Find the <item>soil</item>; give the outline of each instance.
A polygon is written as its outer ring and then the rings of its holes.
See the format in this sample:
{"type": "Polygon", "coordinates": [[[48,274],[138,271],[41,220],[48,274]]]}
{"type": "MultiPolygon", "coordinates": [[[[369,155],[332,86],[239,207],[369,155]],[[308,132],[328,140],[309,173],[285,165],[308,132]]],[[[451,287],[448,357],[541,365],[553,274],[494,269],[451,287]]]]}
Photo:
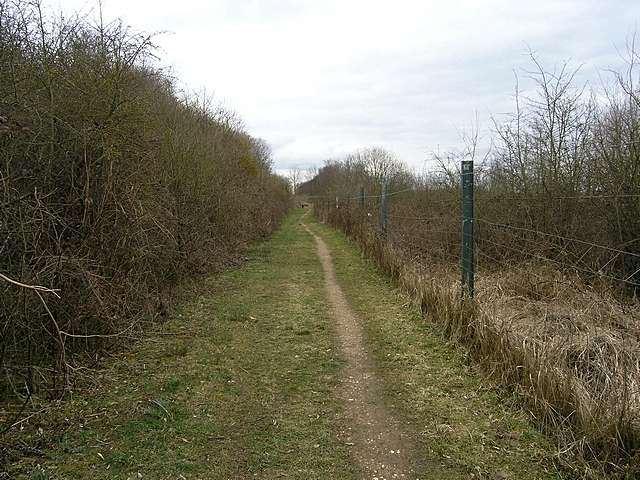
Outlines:
{"type": "Polygon", "coordinates": [[[324,241],[316,235],[305,225],[306,230],[315,238],[318,254],[323,268],[327,295],[335,320],[337,340],[345,365],[336,394],[346,407],[342,423],[343,427],[339,433],[341,440],[352,447],[353,458],[362,471],[365,479],[383,480],[415,478],[411,466],[412,440],[403,430],[400,423],[384,403],[380,384],[371,358],[368,352],[360,319],[354,313],[337,281],[330,251],[324,241]]]}

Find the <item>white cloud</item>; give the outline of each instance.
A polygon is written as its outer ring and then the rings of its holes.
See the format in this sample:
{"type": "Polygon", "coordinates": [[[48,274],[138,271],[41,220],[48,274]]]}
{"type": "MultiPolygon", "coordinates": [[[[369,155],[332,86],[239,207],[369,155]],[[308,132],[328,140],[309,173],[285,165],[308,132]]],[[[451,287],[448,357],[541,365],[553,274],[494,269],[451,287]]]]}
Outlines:
{"type": "MultiPolygon", "coordinates": [[[[529,45],[549,66],[569,58],[584,64],[581,79],[597,79],[597,69],[609,67],[619,61],[615,46],[622,46],[640,16],[640,3],[629,0],[541,0],[534,2],[516,2],[509,0],[398,0],[394,2],[373,0],[185,0],[181,2],[158,0],[104,0],[106,17],[121,17],[136,29],[171,32],[158,38],[166,62],[173,66],[178,76],[193,89],[205,87],[242,115],[251,133],[264,138],[273,145],[277,168],[314,163],[372,143],[390,148],[415,167],[438,145],[443,149],[459,146],[459,129],[473,121],[476,110],[485,126],[491,113],[509,111],[514,82],[512,70],[527,65],[526,52],[529,45]]],[[[48,0],[67,11],[91,9],[87,0],[48,0]]]]}

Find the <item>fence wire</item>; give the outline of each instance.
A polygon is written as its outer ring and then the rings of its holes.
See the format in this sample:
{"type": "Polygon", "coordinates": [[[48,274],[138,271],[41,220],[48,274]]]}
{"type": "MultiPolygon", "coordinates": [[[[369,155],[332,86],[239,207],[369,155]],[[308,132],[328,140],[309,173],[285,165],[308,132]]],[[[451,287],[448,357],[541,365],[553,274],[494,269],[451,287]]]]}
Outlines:
{"type": "MultiPolygon", "coordinates": [[[[562,271],[571,271],[579,274],[586,279],[597,278],[635,288],[640,287],[640,253],[626,248],[550,231],[530,225],[523,226],[476,214],[473,218],[474,233],[472,238],[475,252],[479,258],[474,258],[474,264],[482,262],[483,266],[516,268],[518,262],[534,260],[562,271]]],[[[427,256],[430,252],[458,263],[462,261],[463,234],[461,230],[461,191],[442,191],[414,188],[405,188],[381,194],[359,194],[344,196],[344,192],[337,192],[307,196],[319,208],[326,208],[332,215],[341,210],[357,218],[364,218],[371,229],[378,234],[384,233],[381,224],[384,215],[381,209],[383,202],[387,200],[389,212],[384,220],[388,231],[386,240],[407,251],[409,255],[417,254],[427,256]],[[443,194],[452,198],[442,198],[443,194]]],[[[475,208],[482,213],[485,206],[495,208],[495,202],[506,201],[513,205],[559,200],[606,200],[639,199],[640,195],[632,194],[595,194],[554,196],[501,195],[478,191],[475,208]]],[[[460,173],[461,179],[474,172],[460,173]]]]}

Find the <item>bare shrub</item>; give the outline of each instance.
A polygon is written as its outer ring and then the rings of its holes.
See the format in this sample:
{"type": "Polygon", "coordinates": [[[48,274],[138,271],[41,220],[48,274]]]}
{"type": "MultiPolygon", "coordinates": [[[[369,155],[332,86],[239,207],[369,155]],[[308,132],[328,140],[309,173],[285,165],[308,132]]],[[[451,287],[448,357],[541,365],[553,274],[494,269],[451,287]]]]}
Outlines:
{"type": "Polygon", "coordinates": [[[14,395],[26,397],[37,392],[58,395],[66,389],[68,372],[95,360],[97,353],[118,342],[136,338],[146,325],[167,313],[173,290],[180,279],[232,265],[246,243],[271,233],[289,207],[290,195],[286,181],[272,173],[269,146],[247,134],[237,116],[201,96],[178,93],[172,78],[155,66],[153,36],[135,33],[118,21],[104,26],[81,18],[52,20],[37,2],[0,1],[0,251],[0,363],[2,370],[0,401],[14,395]],[[56,288],[59,298],[46,291],[35,291],[1,279],[56,288]]]}

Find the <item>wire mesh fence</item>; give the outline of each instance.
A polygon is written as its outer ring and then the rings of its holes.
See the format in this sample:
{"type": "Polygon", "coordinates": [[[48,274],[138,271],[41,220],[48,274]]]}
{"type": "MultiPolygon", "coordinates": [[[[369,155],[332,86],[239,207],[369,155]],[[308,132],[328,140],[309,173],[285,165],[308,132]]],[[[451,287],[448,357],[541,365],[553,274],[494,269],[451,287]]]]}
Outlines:
{"type": "MultiPolygon", "coordinates": [[[[477,213],[468,215],[473,224],[473,232],[463,233],[464,218],[462,214],[463,203],[460,191],[436,192],[411,188],[385,192],[382,185],[380,194],[366,194],[363,189],[349,196],[335,192],[329,194],[309,196],[313,203],[327,215],[351,216],[355,219],[364,218],[373,229],[388,241],[407,250],[429,250],[443,241],[453,240],[459,243],[448,245],[450,258],[460,263],[464,262],[463,247],[467,238],[475,251],[481,250],[485,260],[472,262],[471,269],[477,265],[488,268],[527,262],[534,260],[555,268],[580,274],[585,281],[608,280],[618,287],[629,287],[632,295],[640,284],[640,239],[605,244],[602,235],[608,229],[597,226],[608,221],[595,213],[599,209],[621,208],[610,204],[619,200],[640,202],[640,195],[579,195],[541,197],[522,195],[499,195],[477,191],[474,207],[477,213]],[[565,230],[576,230],[570,227],[559,230],[544,230],[557,226],[561,219],[555,218],[554,222],[544,221],[551,215],[559,216],[558,211],[569,208],[548,206],[547,211],[540,212],[539,204],[562,201],[583,202],[606,201],[609,205],[582,210],[583,216],[574,222],[589,226],[580,236],[565,234],[565,230]],[[598,234],[596,239],[589,239],[588,234],[595,229],[598,234]],[[533,215],[531,209],[539,210],[533,215]]],[[[465,176],[470,173],[461,173],[461,184],[465,176]]]]}
{"type": "Polygon", "coordinates": [[[403,188],[386,191],[378,185],[372,195],[358,188],[351,192],[336,192],[312,197],[318,218],[344,230],[416,297],[424,312],[445,327],[445,332],[465,341],[478,361],[502,382],[516,387],[540,422],[558,435],[566,452],[580,452],[581,457],[618,460],[640,449],[640,306],[636,298],[640,284],[640,244],[632,234],[634,228],[623,221],[640,210],[640,195],[538,195],[494,192],[482,186],[474,188],[473,210],[463,208],[462,185],[466,174],[462,168],[459,187],[446,189],[428,188],[403,188]],[[464,292],[476,294],[471,306],[466,302],[464,292]],[[465,228],[465,213],[473,228],[465,228]]]}

